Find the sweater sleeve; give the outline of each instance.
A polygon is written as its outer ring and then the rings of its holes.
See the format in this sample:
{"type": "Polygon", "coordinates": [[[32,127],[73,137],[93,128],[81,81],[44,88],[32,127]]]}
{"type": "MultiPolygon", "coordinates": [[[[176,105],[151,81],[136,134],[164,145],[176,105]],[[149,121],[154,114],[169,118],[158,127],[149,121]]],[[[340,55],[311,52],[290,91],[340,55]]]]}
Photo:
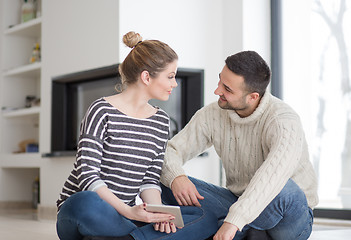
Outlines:
{"type": "Polygon", "coordinates": [[[263,136],[262,142],[266,143],[266,147],[269,152],[263,163],[253,176],[244,192],[239,198],[237,202],[232,205],[224,221],[234,224],[241,230],[245,225],[250,223],[257,218],[266,207],[279,193],[283,188],[299,163],[303,149],[304,139],[304,134],[299,120],[296,115],[288,118],[276,118],[269,124],[263,136]]]}
{"type": "Polygon", "coordinates": [[[170,187],[173,180],[177,177],[181,175],[185,175],[184,168],[183,170],[182,166],[185,162],[195,157],[201,153],[212,145],[212,134],[210,130],[213,123],[209,119],[207,115],[207,111],[210,110],[208,106],[198,110],[186,126],[175,136],[168,142],[161,177],[161,182],[166,186],[170,187]]]}
{"type": "Polygon", "coordinates": [[[148,168],[147,170],[141,186],[140,187],[140,192],[142,192],[147,189],[151,189],[151,188],[159,190],[161,192],[160,182],[159,181],[162,169],[164,158],[165,152],[165,148],[163,148],[163,149],[158,155],[152,162],[152,163],[148,168]]]}
{"type": "Polygon", "coordinates": [[[76,160],[77,167],[79,187],[82,191],[89,190],[94,191],[100,187],[106,185],[100,178],[100,169],[102,153],[102,144],[101,140],[91,135],[83,134],[80,139],[77,154],[77,162],[76,160]]]}
{"type": "Polygon", "coordinates": [[[88,190],[94,191],[100,187],[106,185],[100,177],[100,167],[102,158],[103,144],[103,139],[106,127],[106,115],[104,111],[100,111],[99,104],[96,103],[91,105],[86,114],[82,122],[81,127],[80,137],[78,145],[76,162],[77,168],[79,188],[83,191],[88,190]]]}

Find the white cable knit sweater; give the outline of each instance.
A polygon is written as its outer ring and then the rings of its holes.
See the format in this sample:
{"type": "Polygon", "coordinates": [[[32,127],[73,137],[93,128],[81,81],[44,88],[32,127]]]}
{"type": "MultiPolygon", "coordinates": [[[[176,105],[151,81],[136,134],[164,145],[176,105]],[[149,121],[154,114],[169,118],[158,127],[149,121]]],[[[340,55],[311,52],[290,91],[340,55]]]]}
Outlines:
{"type": "Polygon", "coordinates": [[[242,119],[234,110],[222,110],[216,102],[204,107],[196,113],[192,119],[184,129],[168,142],[161,180],[166,186],[170,186],[175,177],[186,174],[181,166],[186,162],[213,145],[217,153],[222,160],[226,175],[226,187],[240,198],[231,207],[224,221],[235,224],[240,230],[247,224],[255,220],[264,209],[282,189],[289,178],[293,179],[305,193],[309,205],[312,209],[318,203],[316,175],[310,162],[307,145],[300,120],[295,111],[286,104],[269,93],[265,93],[259,105],[251,115],[242,119]]]}

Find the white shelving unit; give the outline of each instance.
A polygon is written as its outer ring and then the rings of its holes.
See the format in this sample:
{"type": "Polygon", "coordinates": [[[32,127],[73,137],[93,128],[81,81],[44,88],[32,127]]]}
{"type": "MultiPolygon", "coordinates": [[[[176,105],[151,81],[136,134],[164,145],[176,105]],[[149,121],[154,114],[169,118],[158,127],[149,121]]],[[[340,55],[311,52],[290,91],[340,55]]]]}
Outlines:
{"type": "Polygon", "coordinates": [[[22,117],[32,115],[38,115],[40,112],[40,107],[32,107],[30,108],[25,108],[12,110],[7,112],[5,111],[3,114],[4,117],[7,118],[22,117]]]}
{"type": "Polygon", "coordinates": [[[5,154],[2,156],[3,158],[1,165],[2,168],[37,168],[39,169],[41,165],[41,161],[40,157],[41,157],[39,153],[28,153],[22,154],[24,153],[21,153],[17,154],[5,154]]]}
{"type": "Polygon", "coordinates": [[[31,201],[32,195],[31,190],[34,179],[40,175],[40,170],[42,166],[42,160],[40,152],[20,152],[21,148],[19,144],[26,140],[34,141],[39,144],[39,140],[40,119],[41,109],[40,104],[30,107],[26,107],[26,96],[34,96],[41,99],[41,86],[42,64],[41,62],[30,63],[30,59],[34,45],[38,42],[41,46],[42,26],[42,19],[41,17],[30,20],[24,23],[20,23],[20,14],[21,0],[0,0],[0,14],[2,18],[0,20],[0,54],[1,58],[0,63],[0,170],[0,189],[7,192],[0,197],[0,201],[11,201],[16,202],[31,201]],[[6,185],[11,184],[10,190],[6,185]]]}
{"type": "Polygon", "coordinates": [[[27,36],[33,37],[37,37],[41,35],[41,25],[42,21],[41,17],[34,19],[27,22],[12,26],[6,30],[5,29],[4,35],[8,35],[8,36],[12,35],[16,36],[20,36],[29,37],[27,36]]]}
{"type": "MultiPolygon", "coordinates": [[[[14,162],[14,166],[19,167],[21,166],[15,162],[19,158],[18,149],[18,144],[23,141],[30,139],[39,143],[39,124],[40,106],[26,108],[26,99],[29,95],[40,99],[41,71],[41,62],[30,63],[29,61],[33,47],[37,43],[41,44],[41,33],[42,17],[36,18],[20,24],[20,1],[2,0],[3,8],[3,17],[2,52],[2,68],[1,91],[1,107],[2,111],[1,128],[2,128],[0,153],[1,159],[9,159],[9,156],[14,155],[10,159],[14,162]]],[[[32,161],[32,157],[28,157],[28,161],[32,161]]],[[[26,156],[26,152],[21,154],[26,156]]],[[[7,166],[11,166],[8,162],[7,166]]],[[[27,153],[32,156],[32,153],[27,153]]]]}
{"type": "Polygon", "coordinates": [[[34,63],[33,63],[15,68],[9,70],[5,70],[3,73],[3,76],[6,77],[14,77],[16,76],[21,77],[38,78],[40,77],[41,63],[42,62],[36,62],[34,63]]]}

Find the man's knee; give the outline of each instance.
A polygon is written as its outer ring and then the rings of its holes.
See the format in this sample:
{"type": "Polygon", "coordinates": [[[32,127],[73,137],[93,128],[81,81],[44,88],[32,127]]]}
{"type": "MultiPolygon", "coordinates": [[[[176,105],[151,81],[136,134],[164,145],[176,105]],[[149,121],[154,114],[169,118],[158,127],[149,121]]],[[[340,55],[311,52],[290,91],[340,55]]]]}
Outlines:
{"type": "Polygon", "coordinates": [[[304,193],[300,187],[291,179],[290,178],[281,191],[277,196],[275,199],[278,200],[278,199],[283,200],[302,201],[307,201],[304,193]]]}

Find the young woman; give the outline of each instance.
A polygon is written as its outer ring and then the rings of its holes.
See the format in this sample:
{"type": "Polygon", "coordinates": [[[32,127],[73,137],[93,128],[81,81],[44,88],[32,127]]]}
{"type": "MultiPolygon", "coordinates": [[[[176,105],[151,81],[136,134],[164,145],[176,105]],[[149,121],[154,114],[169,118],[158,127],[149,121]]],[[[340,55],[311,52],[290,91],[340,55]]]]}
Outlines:
{"type": "Polygon", "coordinates": [[[101,98],[92,103],[82,121],[76,161],[73,170],[64,185],[58,201],[57,232],[61,240],[90,239],[105,239],[105,235],[113,239],[205,239],[217,230],[217,222],[211,222],[214,218],[206,215],[201,208],[191,207],[184,207],[182,211],[185,228],[177,229],[171,221],[175,216],[167,214],[152,213],[145,210],[147,204],[161,204],[161,190],[159,182],[165,150],[169,134],[169,117],[162,109],[152,106],[147,102],[151,99],[168,100],[173,88],[177,87],[176,78],[178,55],[166,44],[157,40],[147,40],[143,41],[140,35],[132,31],[123,36],[123,42],[132,49],[119,68],[122,81],[121,92],[112,96],[101,98]],[[138,194],[144,203],[135,205],[138,194]],[[213,228],[201,229],[203,222],[213,228]]]}

